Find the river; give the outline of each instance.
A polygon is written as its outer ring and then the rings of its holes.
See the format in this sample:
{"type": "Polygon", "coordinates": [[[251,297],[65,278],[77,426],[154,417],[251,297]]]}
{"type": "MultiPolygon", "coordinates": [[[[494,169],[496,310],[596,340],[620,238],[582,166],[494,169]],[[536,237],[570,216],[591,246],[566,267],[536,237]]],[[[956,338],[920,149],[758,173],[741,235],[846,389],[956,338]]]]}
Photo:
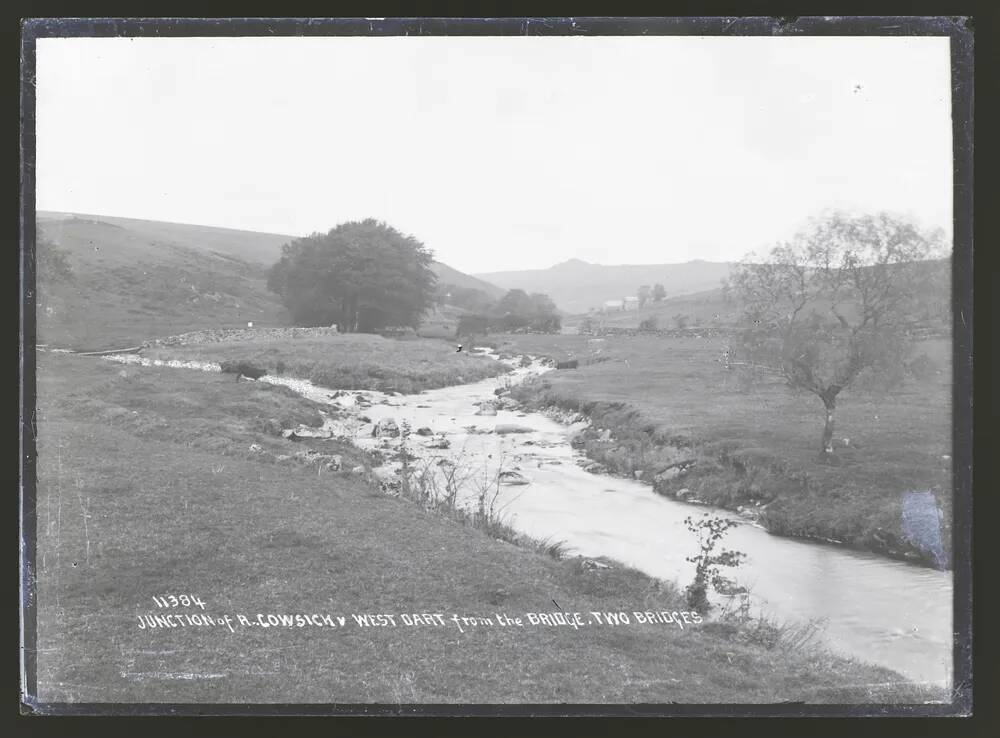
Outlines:
{"type": "MultiPolygon", "coordinates": [[[[781,622],[821,621],[826,645],[840,653],[895,670],[912,680],[950,687],[952,675],[952,574],[828,544],[775,536],[731,512],[662,497],[640,481],[588,472],[581,467],[582,456],[570,446],[570,436],[586,423],[566,425],[543,414],[500,408],[495,415],[477,415],[479,401],[494,399],[494,389],[547,370],[538,360],[500,377],[405,396],[366,391],[335,392],[304,381],[268,375],[259,380],[290,387],[305,396],[343,410],[327,420],[322,432],[348,437],[362,448],[397,450],[399,440],[372,438],[372,424],[384,419],[406,422],[414,429],[429,428],[432,436],[411,434],[406,444],[416,458],[412,464],[440,475],[450,468],[466,479],[460,502],[471,503],[483,488],[500,490],[495,504],[513,527],[536,538],[563,541],[571,554],[614,559],[656,577],[684,585],[693,577],[693,565],[684,560],[695,553],[695,540],[683,520],[707,511],[741,523],[726,535],[723,546],[748,554],[733,578],[751,590],[756,605],[781,622]],[[528,484],[496,486],[497,473],[504,470],[518,471],[528,484]],[[497,425],[521,425],[524,432],[496,434],[497,425]]],[[[154,361],[134,355],[105,357],[123,363],[219,371],[217,364],[154,361]]],[[[386,464],[380,474],[388,478],[399,464],[386,464]]]]}

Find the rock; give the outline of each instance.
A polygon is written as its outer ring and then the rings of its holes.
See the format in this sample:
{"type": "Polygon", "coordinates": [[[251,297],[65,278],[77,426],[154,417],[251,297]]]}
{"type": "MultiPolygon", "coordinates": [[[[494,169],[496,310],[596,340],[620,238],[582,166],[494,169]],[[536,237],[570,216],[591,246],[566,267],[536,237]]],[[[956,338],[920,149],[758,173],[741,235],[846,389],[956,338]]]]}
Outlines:
{"type": "Polygon", "coordinates": [[[388,437],[400,437],[400,430],[395,420],[390,418],[386,418],[379,421],[375,426],[372,432],[373,437],[379,438],[388,437]]]}
{"type": "Polygon", "coordinates": [[[450,442],[447,438],[441,437],[436,439],[435,439],[426,445],[426,448],[433,449],[446,449],[450,448],[450,442]]]}
{"type": "Polygon", "coordinates": [[[351,473],[355,475],[363,475],[366,471],[364,466],[360,465],[351,468],[351,473]]]}
{"type": "Polygon", "coordinates": [[[610,429],[604,429],[599,436],[598,440],[603,442],[607,442],[611,440],[611,433],[610,429]]]}
{"type": "Polygon", "coordinates": [[[256,443],[252,443],[249,448],[249,452],[253,454],[260,454],[265,453],[263,449],[260,445],[256,443]]]}
{"type": "Polygon", "coordinates": [[[611,569],[611,566],[602,562],[592,559],[584,559],[581,563],[581,568],[585,570],[611,569]]]}
{"type": "Polygon", "coordinates": [[[415,432],[416,435],[423,436],[433,436],[433,431],[428,427],[419,427],[415,432]]]}
{"type": "Polygon", "coordinates": [[[517,471],[505,471],[500,473],[499,478],[500,484],[513,486],[516,485],[527,485],[531,483],[529,479],[524,475],[517,471]]]}
{"type": "Polygon", "coordinates": [[[686,499],[690,497],[693,497],[694,493],[687,488],[682,488],[675,493],[675,497],[678,499],[686,499]]]}
{"type": "Polygon", "coordinates": [[[372,422],[371,418],[366,415],[361,415],[357,417],[359,421],[365,424],[372,424],[372,422]]]}
{"type": "Polygon", "coordinates": [[[479,403],[479,410],[474,414],[480,416],[495,416],[497,413],[497,409],[494,403],[489,401],[486,401],[479,403]]]}
{"type": "Polygon", "coordinates": [[[301,436],[297,435],[293,429],[287,429],[283,430],[281,434],[283,438],[296,442],[302,440],[301,436]]]}
{"type": "Polygon", "coordinates": [[[495,433],[502,435],[506,434],[521,433],[530,433],[534,431],[531,427],[514,424],[499,424],[494,429],[495,433]]]}
{"type": "Polygon", "coordinates": [[[578,368],[579,362],[577,359],[567,361],[559,362],[558,361],[555,368],[558,370],[567,369],[574,369],[578,368]]]}
{"type": "Polygon", "coordinates": [[[392,496],[396,496],[402,491],[402,484],[400,480],[396,479],[390,479],[380,481],[380,491],[385,494],[392,496]]]}

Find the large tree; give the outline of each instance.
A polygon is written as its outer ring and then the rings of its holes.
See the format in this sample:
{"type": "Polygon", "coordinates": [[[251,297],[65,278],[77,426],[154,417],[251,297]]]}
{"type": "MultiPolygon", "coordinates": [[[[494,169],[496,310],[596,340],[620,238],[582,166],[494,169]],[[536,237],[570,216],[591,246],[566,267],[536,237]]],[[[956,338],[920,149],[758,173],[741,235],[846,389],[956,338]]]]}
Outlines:
{"type": "Polygon", "coordinates": [[[281,260],[270,269],[268,287],[279,295],[297,324],[311,326],[336,324],[346,332],[373,332],[388,326],[418,326],[424,314],[433,304],[436,278],[431,268],[432,255],[421,242],[377,220],[367,219],[362,221],[341,223],[326,234],[316,234],[295,240],[284,246],[281,260]]]}
{"type": "Polygon", "coordinates": [[[835,411],[839,394],[866,373],[887,383],[900,379],[912,343],[911,334],[916,325],[920,298],[948,273],[930,260],[945,254],[943,232],[924,233],[911,223],[888,214],[860,215],[833,213],[814,220],[790,242],[776,245],[764,259],[751,255],[735,267],[729,287],[742,303],[741,329],[734,345],[744,367],[778,373],[790,387],[817,395],[824,407],[825,419],[820,448],[822,456],[832,454],[835,411]]]}

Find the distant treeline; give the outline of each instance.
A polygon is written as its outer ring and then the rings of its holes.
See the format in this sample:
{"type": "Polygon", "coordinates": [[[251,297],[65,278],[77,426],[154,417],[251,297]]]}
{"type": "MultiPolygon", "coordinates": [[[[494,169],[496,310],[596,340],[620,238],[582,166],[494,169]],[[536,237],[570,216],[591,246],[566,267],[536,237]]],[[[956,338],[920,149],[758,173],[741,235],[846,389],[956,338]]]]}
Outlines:
{"type": "Polygon", "coordinates": [[[561,329],[561,319],[554,303],[548,296],[540,293],[529,294],[520,289],[512,289],[498,300],[493,299],[484,291],[473,288],[465,288],[454,285],[446,284],[438,286],[437,299],[439,304],[457,307],[470,312],[460,317],[456,335],[465,336],[495,332],[526,330],[535,332],[556,333],[561,329]]]}

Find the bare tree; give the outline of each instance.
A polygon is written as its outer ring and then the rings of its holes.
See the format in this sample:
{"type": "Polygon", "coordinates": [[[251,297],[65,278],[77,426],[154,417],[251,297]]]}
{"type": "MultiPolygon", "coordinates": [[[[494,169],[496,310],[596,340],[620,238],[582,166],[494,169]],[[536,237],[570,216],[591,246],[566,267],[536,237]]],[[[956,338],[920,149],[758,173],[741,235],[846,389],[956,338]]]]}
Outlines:
{"type": "Polygon", "coordinates": [[[944,263],[933,260],[946,255],[942,230],[924,234],[912,223],[885,213],[857,216],[836,212],[814,220],[789,243],[777,244],[764,259],[749,256],[734,268],[729,287],[743,305],[740,329],[734,346],[744,367],[778,373],[790,387],[815,394],[823,402],[825,417],[820,454],[832,455],[835,411],[839,394],[866,373],[876,376],[887,386],[900,379],[911,345],[921,295],[948,278],[944,263]]]}

